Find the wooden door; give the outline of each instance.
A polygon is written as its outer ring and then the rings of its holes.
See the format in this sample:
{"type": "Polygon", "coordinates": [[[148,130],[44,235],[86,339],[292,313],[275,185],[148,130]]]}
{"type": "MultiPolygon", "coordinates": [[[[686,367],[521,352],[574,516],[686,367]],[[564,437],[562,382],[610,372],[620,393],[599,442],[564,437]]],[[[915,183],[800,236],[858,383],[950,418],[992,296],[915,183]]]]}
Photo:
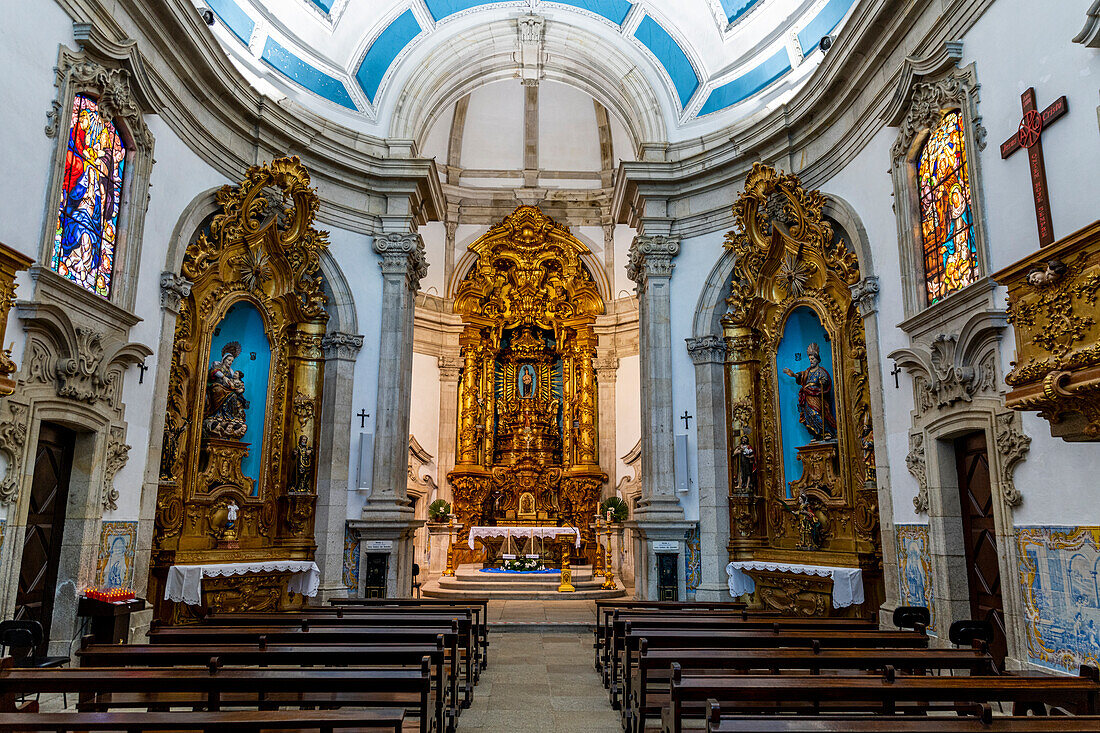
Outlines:
{"type": "Polygon", "coordinates": [[[986,439],[983,431],[962,437],[955,441],[955,451],[960,491],[961,509],[972,618],[990,621],[993,627],[992,654],[1002,668],[1007,651],[1006,634],[999,569],[999,555],[995,528],[993,492],[991,486],[986,439]]]}
{"type": "Polygon", "coordinates": [[[75,434],[70,430],[48,423],[42,423],[37,446],[14,618],[37,620],[43,625],[45,643],[36,653],[46,654],[45,645],[49,640],[62,537],[75,439],[75,434]]]}

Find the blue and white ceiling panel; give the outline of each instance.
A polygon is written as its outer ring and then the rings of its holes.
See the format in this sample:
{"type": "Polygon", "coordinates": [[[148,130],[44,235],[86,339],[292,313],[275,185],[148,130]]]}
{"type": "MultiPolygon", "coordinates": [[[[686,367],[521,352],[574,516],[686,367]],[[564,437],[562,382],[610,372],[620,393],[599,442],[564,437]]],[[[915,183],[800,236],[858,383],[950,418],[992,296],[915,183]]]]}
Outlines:
{"type": "Polygon", "coordinates": [[[634,33],[635,37],[655,56],[672,81],[682,108],[687,106],[688,102],[700,84],[699,78],[689,58],[681,46],[660,24],[647,14],[642,19],[634,33]]]}
{"type": "Polygon", "coordinates": [[[854,3],[854,0],[829,0],[816,16],[798,32],[797,37],[804,54],[808,56],[812,52],[817,49],[821,38],[830,34],[844,18],[854,3]]]}
{"type": "Polygon", "coordinates": [[[255,29],[255,23],[249,15],[233,0],[208,0],[209,7],[232,33],[243,43],[247,46],[255,29]]]}
{"type": "Polygon", "coordinates": [[[357,109],[342,81],[318,69],[300,58],[277,42],[274,38],[268,35],[261,58],[285,76],[305,88],[323,98],[352,110],[357,109]]]}
{"type": "Polygon", "coordinates": [[[378,89],[387,71],[400,53],[421,33],[422,29],[410,8],[404,12],[388,24],[369,46],[355,74],[356,81],[373,105],[375,103],[378,89]]]}
{"type": "Polygon", "coordinates": [[[700,116],[723,110],[747,99],[766,88],[787,74],[792,68],[787,50],[783,48],[761,63],[733,79],[712,90],[699,112],[700,116]]]}

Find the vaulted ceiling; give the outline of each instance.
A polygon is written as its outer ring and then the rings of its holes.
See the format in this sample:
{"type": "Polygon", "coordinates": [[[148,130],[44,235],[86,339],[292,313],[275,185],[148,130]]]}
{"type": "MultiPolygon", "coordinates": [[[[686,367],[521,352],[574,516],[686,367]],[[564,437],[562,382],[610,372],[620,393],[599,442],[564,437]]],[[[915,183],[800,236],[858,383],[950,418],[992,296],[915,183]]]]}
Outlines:
{"type": "Polygon", "coordinates": [[[209,7],[218,16],[213,30],[229,55],[255,85],[277,98],[285,96],[337,122],[381,136],[424,140],[435,118],[458,99],[482,85],[513,77],[532,85],[544,78],[580,88],[609,109],[627,127],[636,144],[675,141],[710,132],[786,100],[806,79],[821,59],[820,38],[838,33],[856,0],[458,0],[193,0],[198,8],[209,7]]]}

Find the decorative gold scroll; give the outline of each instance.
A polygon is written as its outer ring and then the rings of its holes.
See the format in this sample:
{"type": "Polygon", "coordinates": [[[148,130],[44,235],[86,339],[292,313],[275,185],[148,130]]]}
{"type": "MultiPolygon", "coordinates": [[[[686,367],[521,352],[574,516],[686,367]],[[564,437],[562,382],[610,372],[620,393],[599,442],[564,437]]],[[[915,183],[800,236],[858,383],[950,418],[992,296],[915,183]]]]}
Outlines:
{"type": "MultiPolygon", "coordinates": [[[[158,492],[150,596],[159,600],[158,617],[173,618],[163,602],[163,583],[170,565],[314,558],[313,518],[315,502],[312,456],[319,430],[313,417],[320,402],[323,379],[321,342],[327,319],[318,258],[327,246],[327,234],[312,227],[319,203],[308,173],[295,156],[250,168],[240,186],[225,186],[216,195],[220,208],[209,228],[187,248],[181,274],[192,283],[190,293],[182,299],[175,333],[158,492]],[[270,373],[250,375],[250,379],[267,380],[267,404],[261,440],[248,446],[238,441],[202,435],[207,374],[214,329],[234,303],[249,302],[261,315],[271,351],[270,373]],[[259,479],[255,484],[241,473],[241,462],[248,451],[262,451],[259,479]],[[239,512],[235,523],[230,519],[233,503],[239,512]]],[[[208,596],[205,601],[234,611],[232,600],[243,595],[220,586],[219,594],[208,596]]]]}
{"type": "Polygon", "coordinates": [[[729,354],[727,361],[727,413],[732,487],[738,486],[733,453],[745,435],[758,458],[755,484],[751,493],[731,492],[731,558],[769,557],[816,564],[880,568],[881,558],[873,466],[864,462],[874,445],[871,431],[864,327],[849,290],[860,278],[856,255],[835,237],[830,223],[821,216],[825,198],[819,191],[806,191],[797,176],[756,163],[733,207],[737,223],[724,244],[736,257],[727,314],[722,320],[729,354]],[[837,421],[837,442],[801,446],[802,476],[784,476],[781,451],[800,447],[781,446],[776,354],[789,314],[801,305],[813,310],[829,337],[822,349],[832,348],[834,402],[837,421]],[[786,483],[793,482],[794,497],[786,497],[786,483]]]}
{"type": "MultiPolygon", "coordinates": [[[[598,464],[597,397],[593,360],[597,341],[592,324],[605,308],[592,279],[580,261],[589,249],[535,206],[522,206],[470,246],[479,259],[458,289],[454,308],[466,324],[460,340],[463,368],[459,392],[457,464],[448,477],[454,491],[454,510],[466,536],[467,528],[480,522],[487,499],[501,511],[519,511],[519,497],[528,492],[535,497],[535,519],[523,520],[539,524],[554,524],[551,514],[589,534],[588,526],[595,512],[601,486],[607,479],[598,464]],[[537,388],[529,399],[519,399],[516,388],[520,364],[532,364],[537,388]],[[561,362],[560,395],[550,387],[553,368],[561,362]]],[[[590,555],[595,546],[588,536],[590,555]]]]}

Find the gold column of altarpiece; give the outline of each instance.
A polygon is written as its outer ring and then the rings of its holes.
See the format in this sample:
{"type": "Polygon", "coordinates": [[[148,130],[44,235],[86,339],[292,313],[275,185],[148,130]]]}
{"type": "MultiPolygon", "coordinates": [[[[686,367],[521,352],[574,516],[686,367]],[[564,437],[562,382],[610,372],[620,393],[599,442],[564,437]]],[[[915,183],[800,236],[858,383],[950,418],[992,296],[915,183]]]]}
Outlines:
{"type": "MultiPolygon", "coordinates": [[[[327,317],[319,270],[320,253],[327,247],[327,234],[311,227],[320,202],[297,156],[250,168],[240,186],[224,186],[216,196],[220,208],[208,230],[187,248],[181,274],[192,283],[190,294],[182,300],[176,326],[161,463],[149,598],[156,599],[157,617],[170,622],[188,621],[187,606],[162,601],[168,568],[173,565],[280,560],[313,560],[315,551],[313,527],[316,498],[313,461],[323,377],[322,338],[327,317]],[[261,315],[271,352],[269,374],[248,375],[250,379],[267,380],[266,409],[261,441],[250,444],[204,434],[203,421],[209,364],[220,356],[210,352],[214,329],[234,304],[250,303],[261,315]],[[261,451],[259,481],[243,475],[242,461],[250,451],[261,451]]],[[[286,595],[286,574],[208,578],[203,583],[203,605],[214,611],[274,610],[295,604],[286,595]]]]}
{"type": "Polygon", "coordinates": [[[480,558],[481,552],[470,553],[465,543],[469,527],[487,523],[541,526],[570,525],[584,532],[583,555],[594,560],[595,546],[590,527],[606,475],[598,466],[597,387],[593,363],[597,341],[592,324],[605,308],[593,281],[579,259],[590,251],[563,226],[544,215],[538,207],[522,206],[470,246],[478,261],[458,289],[454,308],[466,324],[460,338],[463,369],[459,391],[456,468],[447,475],[453,489],[453,510],[463,527],[456,550],[456,563],[480,558]]]}
{"type": "MultiPolygon", "coordinates": [[[[737,227],[725,239],[736,258],[727,313],[723,320],[727,348],[727,415],[731,473],[730,559],[735,560],[761,559],[805,564],[862,568],[867,600],[863,609],[876,610],[882,599],[881,558],[864,327],[849,288],[859,282],[858,260],[821,216],[825,198],[819,191],[806,191],[797,177],[757,163],[733,207],[737,227]],[[808,442],[803,446],[782,446],[777,381],[785,364],[777,364],[777,351],[790,313],[803,305],[813,310],[829,338],[819,348],[832,350],[836,440],[808,442]],[[801,477],[783,476],[783,452],[796,450],[802,465],[801,477]]],[[[757,600],[770,609],[793,613],[826,615],[830,610],[828,592],[779,575],[757,583],[757,600]]]]}

